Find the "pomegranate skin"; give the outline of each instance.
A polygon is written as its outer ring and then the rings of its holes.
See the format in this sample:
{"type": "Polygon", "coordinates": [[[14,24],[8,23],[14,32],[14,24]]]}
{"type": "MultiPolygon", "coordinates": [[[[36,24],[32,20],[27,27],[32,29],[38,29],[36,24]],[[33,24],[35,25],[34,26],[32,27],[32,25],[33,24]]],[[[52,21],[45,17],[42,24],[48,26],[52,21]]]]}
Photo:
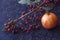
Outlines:
{"type": "Polygon", "coordinates": [[[46,29],[50,29],[55,28],[58,23],[58,18],[54,13],[50,12],[49,13],[45,13],[42,17],[41,20],[42,26],[46,29]]]}

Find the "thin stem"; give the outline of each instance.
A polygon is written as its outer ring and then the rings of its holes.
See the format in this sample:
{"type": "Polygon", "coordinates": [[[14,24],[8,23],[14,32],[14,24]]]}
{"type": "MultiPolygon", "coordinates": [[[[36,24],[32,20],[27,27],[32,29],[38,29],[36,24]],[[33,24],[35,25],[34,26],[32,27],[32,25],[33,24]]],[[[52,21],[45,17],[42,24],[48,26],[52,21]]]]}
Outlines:
{"type": "MultiPolygon", "coordinates": [[[[43,0],[43,2],[38,6],[36,6],[38,7],[29,12],[24,15],[23,15],[17,19],[14,20],[13,23],[17,22],[22,18],[28,15],[29,14],[30,14],[36,10],[40,9],[41,7],[45,2],[45,0],[43,0]]],[[[8,22],[7,24],[12,24],[12,22],[10,20],[11,23],[8,22]]]]}
{"type": "Polygon", "coordinates": [[[26,16],[29,14],[30,14],[36,10],[43,8],[41,7],[45,2],[45,0],[38,6],[36,6],[38,7],[33,10],[29,12],[24,15],[23,15],[17,19],[15,20],[17,21],[26,16]]]}

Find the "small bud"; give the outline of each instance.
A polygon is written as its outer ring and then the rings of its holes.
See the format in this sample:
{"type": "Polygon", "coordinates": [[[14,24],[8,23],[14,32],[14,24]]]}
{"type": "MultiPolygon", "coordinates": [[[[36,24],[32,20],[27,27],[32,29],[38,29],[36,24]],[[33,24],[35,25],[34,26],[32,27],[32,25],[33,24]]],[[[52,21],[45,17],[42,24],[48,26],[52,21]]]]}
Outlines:
{"type": "Polygon", "coordinates": [[[23,32],[26,32],[27,30],[27,28],[25,28],[24,27],[23,32]]]}

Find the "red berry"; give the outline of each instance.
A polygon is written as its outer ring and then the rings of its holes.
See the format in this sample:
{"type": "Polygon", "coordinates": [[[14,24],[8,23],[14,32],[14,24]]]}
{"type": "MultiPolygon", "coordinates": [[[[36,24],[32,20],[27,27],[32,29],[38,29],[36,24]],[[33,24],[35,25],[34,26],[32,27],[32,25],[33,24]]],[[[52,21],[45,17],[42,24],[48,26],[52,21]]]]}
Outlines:
{"type": "Polygon", "coordinates": [[[16,34],[18,31],[19,30],[15,30],[16,34]]]}
{"type": "Polygon", "coordinates": [[[28,20],[24,20],[24,21],[27,25],[28,21],[28,20]]]}
{"type": "Polygon", "coordinates": [[[38,19],[38,15],[36,14],[34,14],[34,18],[38,19]]]}
{"type": "Polygon", "coordinates": [[[7,29],[10,33],[11,29],[10,28],[7,29]]]}
{"type": "Polygon", "coordinates": [[[3,25],[7,26],[9,24],[6,23],[3,25]]]}
{"type": "Polygon", "coordinates": [[[36,28],[39,30],[40,30],[40,27],[36,28]]]}
{"type": "Polygon", "coordinates": [[[40,26],[39,28],[40,25],[39,24],[35,24],[35,28],[39,30],[40,30],[40,26]]]}
{"type": "Polygon", "coordinates": [[[18,24],[18,28],[20,29],[24,29],[23,28],[21,24],[18,24]]]}
{"type": "Polygon", "coordinates": [[[32,10],[33,9],[29,10],[31,13],[32,10]]]}
{"type": "Polygon", "coordinates": [[[31,29],[33,25],[31,24],[29,24],[29,26],[31,29]]]}
{"type": "Polygon", "coordinates": [[[40,3],[37,4],[40,5],[40,3]]]}
{"type": "Polygon", "coordinates": [[[35,28],[38,28],[38,26],[35,26],[35,28]]]}
{"type": "Polygon", "coordinates": [[[32,10],[36,8],[34,5],[32,8],[32,10]]]}
{"type": "Polygon", "coordinates": [[[26,32],[27,30],[27,28],[25,28],[24,27],[23,32],[26,32]]]}
{"type": "Polygon", "coordinates": [[[49,3],[48,3],[44,6],[49,6],[49,3]]]}
{"type": "Polygon", "coordinates": [[[29,23],[29,27],[32,29],[34,29],[34,25],[30,24],[29,23]]]}
{"type": "Polygon", "coordinates": [[[41,13],[39,14],[41,14],[43,10],[41,8],[39,12],[41,13]]]}
{"type": "Polygon", "coordinates": [[[32,8],[34,6],[32,5],[28,5],[32,8]]]}
{"type": "Polygon", "coordinates": [[[12,25],[12,28],[15,28],[15,25],[12,25]]]}
{"type": "Polygon", "coordinates": [[[32,18],[31,16],[28,16],[28,19],[29,21],[33,19],[32,18]]]}
{"type": "Polygon", "coordinates": [[[28,30],[29,31],[32,29],[29,27],[28,30]]]}
{"type": "Polygon", "coordinates": [[[41,20],[42,16],[40,16],[39,15],[38,20],[41,20]]]}
{"type": "Polygon", "coordinates": [[[25,10],[23,13],[22,11],[22,15],[26,14],[25,10]]]}
{"type": "Polygon", "coordinates": [[[34,17],[36,17],[36,14],[34,14],[34,17]]]}
{"type": "Polygon", "coordinates": [[[19,27],[20,30],[21,28],[21,26],[17,26],[19,27]]]}
{"type": "Polygon", "coordinates": [[[51,1],[47,0],[44,2],[48,3],[51,1]]]}
{"type": "Polygon", "coordinates": [[[60,0],[54,0],[54,3],[56,3],[60,0]]]}
{"type": "Polygon", "coordinates": [[[21,27],[22,30],[25,28],[21,27]]]}
{"type": "Polygon", "coordinates": [[[11,27],[12,26],[8,25],[6,27],[7,29],[11,27]]]}

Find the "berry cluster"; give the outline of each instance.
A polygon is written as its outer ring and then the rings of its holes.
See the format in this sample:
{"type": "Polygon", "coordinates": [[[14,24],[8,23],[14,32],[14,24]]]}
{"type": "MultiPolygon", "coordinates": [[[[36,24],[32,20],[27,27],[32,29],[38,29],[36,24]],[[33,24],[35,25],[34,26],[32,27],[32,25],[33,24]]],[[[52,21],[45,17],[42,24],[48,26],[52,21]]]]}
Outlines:
{"type": "MultiPolygon", "coordinates": [[[[22,16],[17,19],[13,20],[9,19],[9,22],[4,24],[6,27],[5,26],[6,31],[14,33],[16,33],[20,30],[24,31],[22,32],[27,32],[31,30],[32,29],[38,29],[39,31],[40,27],[39,28],[40,25],[39,24],[35,24],[31,25],[33,24],[29,24],[28,23],[31,21],[32,23],[34,19],[33,18],[40,20],[41,19],[37,16],[39,15],[34,14],[32,19],[32,16],[27,16],[28,19],[26,20],[22,17],[24,17],[29,14],[33,12],[34,10],[35,12],[36,6],[31,5],[29,6],[33,9],[29,10],[29,13],[23,12],[22,11],[22,16]],[[19,23],[17,28],[16,23],[20,20],[22,20],[25,24],[28,24],[28,26],[28,28],[24,28],[21,24],[20,25],[19,23]]],[[[43,10],[40,10],[40,14],[42,11],[43,10]]],[[[38,9],[38,11],[39,11],[39,10],[38,9]]]]}
{"type": "MultiPolygon", "coordinates": [[[[52,2],[53,0],[46,0],[42,2],[41,4],[40,3],[37,3],[37,6],[34,6],[34,5],[29,5],[31,7],[31,10],[29,10],[29,12],[27,13],[24,11],[24,12],[22,12],[22,16],[18,18],[19,19],[11,20],[11,19],[9,19],[10,21],[8,23],[4,24],[6,27],[5,28],[8,32],[17,33],[20,30],[24,31],[24,32],[27,32],[30,31],[31,29],[35,29],[35,28],[37,29],[40,30],[40,24],[36,23],[35,24],[28,24],[30,20],[31,22],[34,22],[35,19],[38,19],[40,22],[42,10],[43,9],[43,7],[47,6],[46,7],[49,7],[49,8],[45,8],[51,10],[50,4],[51,5],[50,2],[52,2]],[[24,28],[21,24],[18,25],[18,27],[16,26],[16,24],[20,20],[24,21],[25,24],[28,24],[28,28],[24,28]],[[37,12],[38,12],[37,14],[35,13],[33,14],[33,17],[30,16],[27,16],[28,14],[31,14],[36,11],[37,12]],[[24,17],[27,16],[28,17],[28,20],[24,20],[24,17]],[[39,13],[39,14],[38,13],[39,13]],[[38,14],[38,15],[37,15],[38,14]]],[[[57,0],[54,0],[54,3],[53,4],[55,4],[56,2],[59,2],[57,0]]],[[[52,8],[53,8],[53,7],[52,8]]]]}

